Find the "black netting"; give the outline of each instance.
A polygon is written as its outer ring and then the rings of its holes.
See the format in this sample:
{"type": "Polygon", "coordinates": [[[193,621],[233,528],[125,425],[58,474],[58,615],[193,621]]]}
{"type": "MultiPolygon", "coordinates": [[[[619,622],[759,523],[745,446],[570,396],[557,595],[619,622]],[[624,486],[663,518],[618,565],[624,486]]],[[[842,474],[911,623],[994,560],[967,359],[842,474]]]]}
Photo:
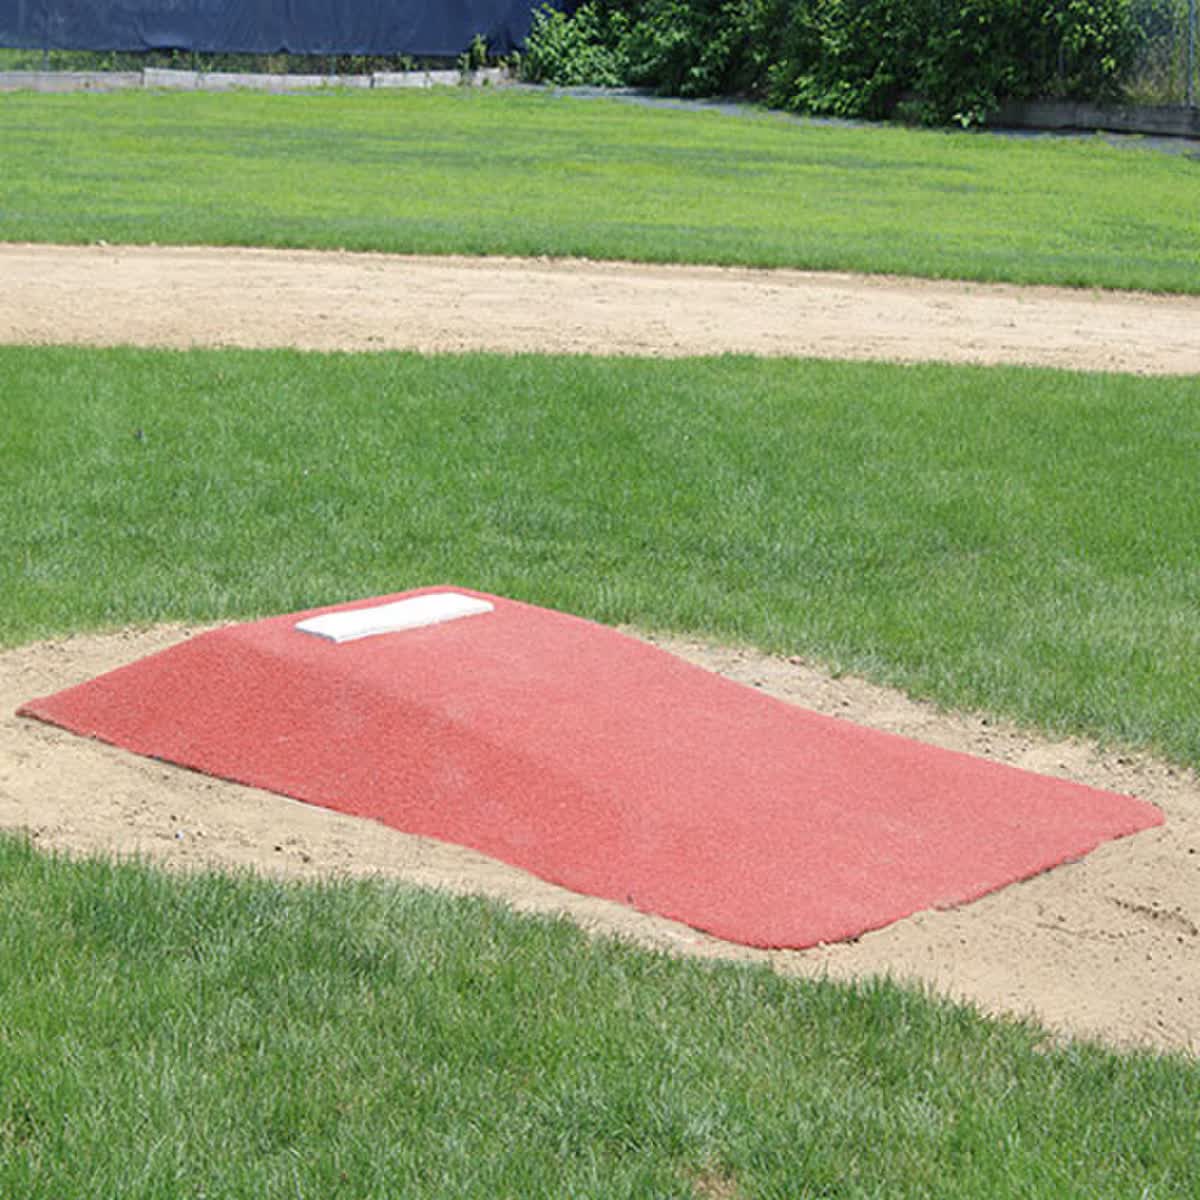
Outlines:
{"type": "Polygon", "coordinates": [[[485,38],[492,53],[505,55],[522,44],[529,30],[531,12],[539,0],[140,0],[0,0],[0,46],[33,49],[136,51],[172,49],[197,52],[242,52],[258,54],[455,56],[464,50],[478,34],[485,38]]]}

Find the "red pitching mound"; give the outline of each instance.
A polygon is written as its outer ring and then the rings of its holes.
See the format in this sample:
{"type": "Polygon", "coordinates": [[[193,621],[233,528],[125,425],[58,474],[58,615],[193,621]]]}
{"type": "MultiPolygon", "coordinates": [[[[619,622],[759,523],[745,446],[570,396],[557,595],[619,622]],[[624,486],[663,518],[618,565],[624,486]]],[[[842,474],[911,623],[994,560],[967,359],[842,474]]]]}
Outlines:
{"type": "Polygon", "coordinates": [[[216,630],[20,709],[22,713],[157,758],[482,851],[571,889],[624,902],[739,942],[766,947],[801,947],[855,936],[921,909],[957,904],[1083,855],[1103,841],[1162,823],[1160,812],[1145,802],[939,749],[793,707],[591,622],[505,599],[443,587],[216,630]],[[298,630],[300,619],[338,612],[333,629],[298,630]]]}

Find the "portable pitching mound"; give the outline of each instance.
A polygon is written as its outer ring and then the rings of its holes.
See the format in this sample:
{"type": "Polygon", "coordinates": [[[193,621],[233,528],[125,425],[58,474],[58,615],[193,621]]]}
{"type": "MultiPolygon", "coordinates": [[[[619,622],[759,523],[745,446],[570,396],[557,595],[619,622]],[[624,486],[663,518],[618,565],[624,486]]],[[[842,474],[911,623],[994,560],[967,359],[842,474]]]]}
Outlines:
{"type": "Polygon", "coordinates": [[[576,891],[616,900],[744,944],[796,948],[849,938],[923,909],[956,905],[1085,854],[1102,842],[1162,823],[1161,813],[1146,802],[941,749],[794,707],[587,620],[482,593],[440,587],[213,630],[60,693],[28,702],[19,712],[135,752],[483,852],[576,891]]]}

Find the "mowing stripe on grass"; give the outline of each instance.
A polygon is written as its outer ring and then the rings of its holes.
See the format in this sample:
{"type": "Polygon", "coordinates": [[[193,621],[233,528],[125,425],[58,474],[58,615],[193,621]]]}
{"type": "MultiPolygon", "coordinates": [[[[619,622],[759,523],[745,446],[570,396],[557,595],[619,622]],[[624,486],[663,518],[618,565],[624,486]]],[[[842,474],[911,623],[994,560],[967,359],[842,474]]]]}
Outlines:
{"type": "Polygon", "coordinates": [[[611,102],[466,89],[428,93],[347,91],[295,96],[130,93],[0,96],[0,240],[205,243],[444,253],[538,255],[780,266],[1188,292],[1200,292],[1200,164],[1188,158],[1118,149],[1103,142],[1024,140],[916,129],[804,125],[767,115],[760,119],[633,107],[611,102]]]}

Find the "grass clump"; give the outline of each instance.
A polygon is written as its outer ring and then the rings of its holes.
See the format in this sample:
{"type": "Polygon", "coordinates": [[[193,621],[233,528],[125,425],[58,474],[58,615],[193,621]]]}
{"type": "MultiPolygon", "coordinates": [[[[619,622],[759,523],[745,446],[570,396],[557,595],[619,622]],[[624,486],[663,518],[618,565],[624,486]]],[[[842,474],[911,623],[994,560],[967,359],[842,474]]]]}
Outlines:
{"type": "Polygon", "coordinates": [[[648,108],[535,94],[462,89],[419,93],[339,92],[290,96],[144,93],[5,96],[0,132],[0,239],[19,241],[250,245],[432,253],[540,255],[836,269],[969,279],[1200,292],[1200,208],[1195,204],[1199,167],[1189,158],[1117,149],[1101,141],[1016,140],[895,128],[841,127],[648,108]]]}
{"type": "Polygon", "coordinates": [[[1137,1054],[1125,1057],[1080,1045],[1045,1051],[1034,1028],[983,1021],[968,1010],[879,983],[851,987],[784,981],[767,970],[682,962],[584,935],[564,921],[518,918],[496,905],[364,882],[301,886],[211,874],[176,879],[136,865],[54,860],[11,838],[0,838],[0,893],[6,914],[0,944],[0,1192],[28,1198],[120,1197],[651,1196],[874,1196],[1185,1196],[1200,1167],[1195,1130],[1196,1064],[1137,1054]]]}
{"type": "Polygon", "coordinates": [[[728,359],[679,362],[527,357],[0,349],[0,382],[9,421],[0,429],[2,643],[129,623],[259,616],[443,582],[478,588],[607,621],[703,633],[815,658],[959,708],[1005,713],[1026,723],[1156,748],[1183,762],[1200,762],[1194,663],[1199,659],[1200,495],[1192,484],[1200,435],[1195,380],[1075,375],[1053,371],[728,359]]]}

